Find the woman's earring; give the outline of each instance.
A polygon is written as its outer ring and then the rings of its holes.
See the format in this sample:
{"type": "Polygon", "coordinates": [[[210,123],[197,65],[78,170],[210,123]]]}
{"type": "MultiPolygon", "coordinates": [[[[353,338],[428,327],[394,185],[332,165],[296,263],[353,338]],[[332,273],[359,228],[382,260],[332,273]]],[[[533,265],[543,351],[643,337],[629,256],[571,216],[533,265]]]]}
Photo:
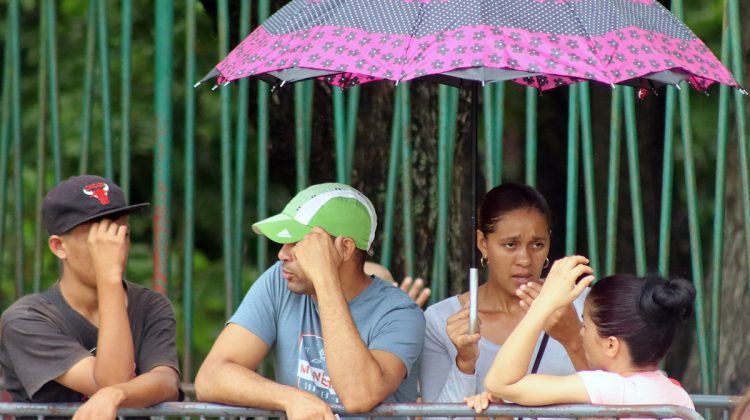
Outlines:
{"type": "Polygon", "coordinates": [[[482,268],[486,268],[488,264],[488,259],[487,257],[483,255],[480,259],[480,264],[482,268]]]}
{"type": "Polygon", "coordinates": [[[546,258],[544,263],[543,268],[547,268],[550,264],[549,258],[546,258]]]}

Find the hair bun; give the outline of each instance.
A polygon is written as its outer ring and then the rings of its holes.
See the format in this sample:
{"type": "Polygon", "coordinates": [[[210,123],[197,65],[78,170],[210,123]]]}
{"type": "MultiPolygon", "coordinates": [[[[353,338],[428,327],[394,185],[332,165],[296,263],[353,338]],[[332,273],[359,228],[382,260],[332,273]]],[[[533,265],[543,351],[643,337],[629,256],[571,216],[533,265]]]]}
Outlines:
{"type": "Polygon", "coordinates": [[[666,318],[670,318],[678,320],[685,320],[691,315],[695,296],[695,290],[692,284],[686,280],[682,279],[675,279],[666,281],[659,277],[654,276],[648,278],[644,286],[640,301],[640,306],[646,316],[647,320],[655,322],[663,322],[666,318]]]}

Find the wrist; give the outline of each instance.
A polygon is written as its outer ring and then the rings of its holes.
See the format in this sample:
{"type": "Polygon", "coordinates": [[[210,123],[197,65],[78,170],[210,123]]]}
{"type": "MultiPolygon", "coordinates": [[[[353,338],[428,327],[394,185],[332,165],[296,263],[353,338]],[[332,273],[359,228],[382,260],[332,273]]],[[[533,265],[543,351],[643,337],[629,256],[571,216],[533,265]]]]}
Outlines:
{"type": "Polygon", "coordinates": [[[471,375],[475,374],[476,368],[476,364],[477,358],[460,358],[458,355],[455,359],[456,366],[463,374],[471,375]]]}

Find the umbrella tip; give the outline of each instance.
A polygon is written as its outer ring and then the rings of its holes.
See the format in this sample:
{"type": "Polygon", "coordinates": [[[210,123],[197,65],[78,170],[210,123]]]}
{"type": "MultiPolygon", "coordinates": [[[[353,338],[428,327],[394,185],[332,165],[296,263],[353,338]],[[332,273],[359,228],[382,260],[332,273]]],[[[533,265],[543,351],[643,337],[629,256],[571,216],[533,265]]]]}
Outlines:
{"type": "Polygon", "coordinates": [[[610,83],[612,89],[615,90],[616,88],[616,87],[615,83],[610,82],[612,83],[610,83]]]}
{"type": "Polygon", "coordinates": [[[219,87],[218,85],[214,85],[211,89],[213,91],[214,91],[219,87]]]}
{"type": "Polygon", "coordinates": [[[197,88],[200,84],[201,86],[201,81],[196,82],[193,86],[195,88],[197,88]]]}
{"type": "Polygon", "coordinates": [[[740,93],[743,95],[747,96],[748,94],[748,92],[744,89],[740,88],[742,89],[739,89],[740,93]]]}

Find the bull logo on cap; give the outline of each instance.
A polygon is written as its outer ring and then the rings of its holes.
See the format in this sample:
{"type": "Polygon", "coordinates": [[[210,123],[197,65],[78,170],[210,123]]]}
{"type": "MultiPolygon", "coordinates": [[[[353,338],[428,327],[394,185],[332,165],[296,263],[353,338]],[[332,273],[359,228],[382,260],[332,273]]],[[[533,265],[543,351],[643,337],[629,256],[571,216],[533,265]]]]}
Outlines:
{"type": "Polygon", "coordinates": [[[108,196],[109,186],[104,182],[97,182],[90,184],[86,185],[82,190],[84,194],[85,194],[91,198],[95,198],[103,205],[109,204],[110,201],[108,196]]]}

